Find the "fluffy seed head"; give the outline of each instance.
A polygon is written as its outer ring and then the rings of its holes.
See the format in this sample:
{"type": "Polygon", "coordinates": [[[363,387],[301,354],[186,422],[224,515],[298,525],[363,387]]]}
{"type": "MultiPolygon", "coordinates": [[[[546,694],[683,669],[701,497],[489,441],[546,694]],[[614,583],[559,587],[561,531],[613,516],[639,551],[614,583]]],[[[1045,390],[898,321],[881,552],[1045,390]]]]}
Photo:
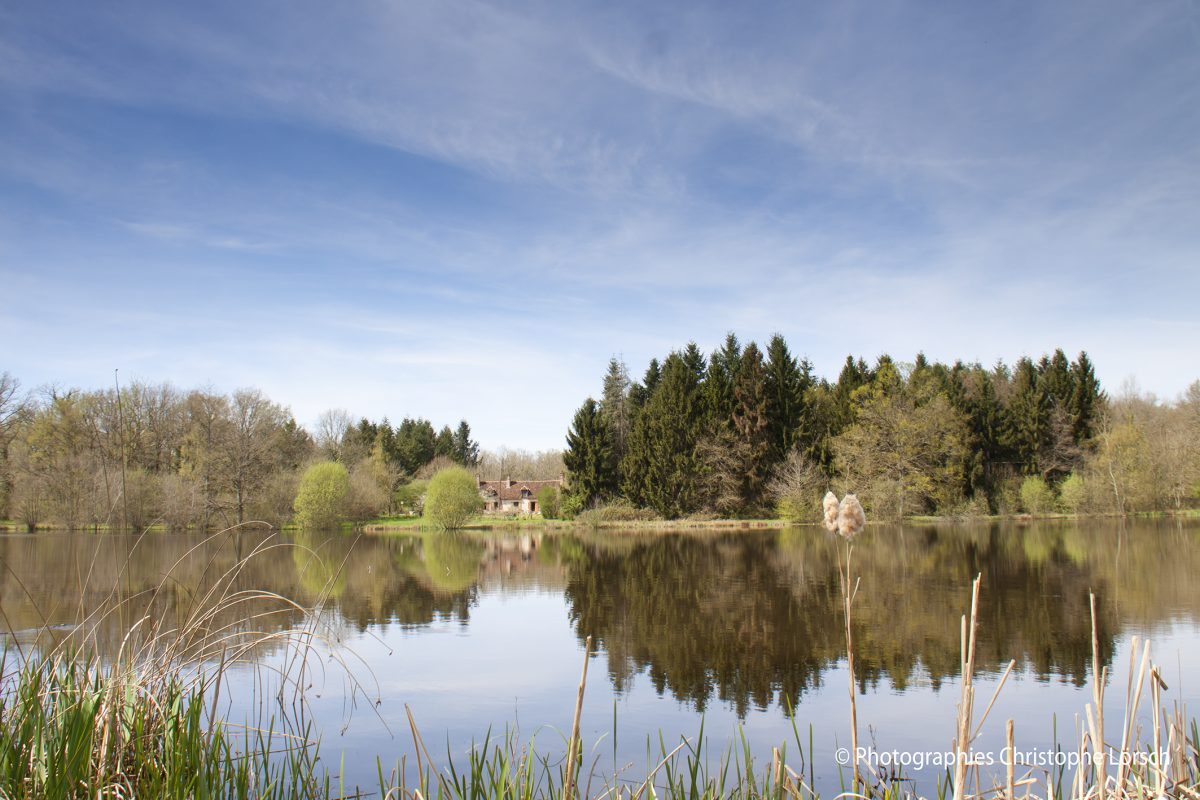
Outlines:
{"type": "Polygon", "coordinates": [[[831,532],[838,533],[838,523],[839,503],[835,494],[830,490],[824,497],[823,501],[824,519],[825,527],[831,532]]]}
{"type": "Polygon", "coordinates": [[[862,531],[866,523],[865,513],[860,503],[854,494],[847,494],[842,500],[838,508],[836,522],[838,534],[849,540],[862,531]]]}

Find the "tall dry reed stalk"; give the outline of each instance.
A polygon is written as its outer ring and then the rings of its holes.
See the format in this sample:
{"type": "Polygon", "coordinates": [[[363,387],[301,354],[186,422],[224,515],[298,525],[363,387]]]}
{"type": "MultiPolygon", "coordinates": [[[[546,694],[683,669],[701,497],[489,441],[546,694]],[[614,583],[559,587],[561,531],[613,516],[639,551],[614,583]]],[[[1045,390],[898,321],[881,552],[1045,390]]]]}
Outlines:
{"type": "Polygon", "coordinates": [[[1092,653],[1091,676],[1092,683],[1091,702],[1084,706],[1083,721],[1078,725],[1078,748],[1070,755],[1077,766],[1066,791],[1061,788],[1062,768],[1056,781],[1053,769],[1035,765],[1021,765],[1012,758],[1016,751],[1013,719],[1007,720],[1004,786],[982,787],[977,769],[972,792],[970,785],[971,749],[1016,663],[1009,661],[979,722],[973,725],[975,656],[978,621],[980,576],[972,584],[970,617],[962,617],[962,680],[954,744],[956,759],[952,787],[954,800],[981,800],[999,795],[1014,800],[1018,789],[1024,790],[1024,799],[1034,798],[1033,787],[1045,782],[1044,800],[1200,800],[1200,732],[1193,721],[1189,738],[1185,710],[1179,703],[1169,715],[1162,703],[1162,692],[1169,690],[1150,654],[1150,642],[1132,636],[1120,743],[1109,743],[1105,737],[1105,698],[1110,669],[1102,664],[1096,595],[1089,595],[1092,653]],[[1152,701],[1149,716],[1151,740],[1142,741],[1143,721],[1141,703],[1147,688],[1152,701]],[[1016,767],[1027,767],[1018,778],[1016,767]],[[1115,775],[1108,770],[1115,763],[1115,775]]]}
{"type": "Polygon", "coordinates": [[[851,565],[853,549],[853,539],[863,530],[866,520],[862,506],[854,494],[848,494],[839,502],[833,492],[828,492],[823,499],[824,524],[829,531],[839,534],[845,543],[845,561],[841,576],[847,660],[851,740],[852,788],[855,793],[866,787],[860,773],[857,710],[857,694],[852,627],[852,606],[858,590],[858,582],[851,588],[851,565]]]}

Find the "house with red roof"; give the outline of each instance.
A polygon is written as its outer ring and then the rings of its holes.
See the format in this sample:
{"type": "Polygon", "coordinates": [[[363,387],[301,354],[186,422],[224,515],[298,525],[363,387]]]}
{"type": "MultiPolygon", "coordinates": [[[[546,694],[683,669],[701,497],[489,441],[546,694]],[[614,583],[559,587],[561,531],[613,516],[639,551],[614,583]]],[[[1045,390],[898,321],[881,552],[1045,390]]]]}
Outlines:
{"type": "Polygon", "coordinates": [[[539,511],[537,497],[539,491],[548,486],[560,488],[564,485],[564,478],[545,480],[514,480],[510,478],[492,481],[483,481],[477,475],[477,486],[484,501],[484,513],[521,514],[533,514],[539,511]]]}

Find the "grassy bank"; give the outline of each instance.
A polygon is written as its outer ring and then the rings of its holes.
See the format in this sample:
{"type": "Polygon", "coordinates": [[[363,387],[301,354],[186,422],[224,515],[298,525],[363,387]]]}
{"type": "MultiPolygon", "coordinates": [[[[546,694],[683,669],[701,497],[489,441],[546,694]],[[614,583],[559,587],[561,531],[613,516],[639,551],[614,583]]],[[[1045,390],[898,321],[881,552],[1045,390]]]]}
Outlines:
{"type": "MultiPolygon", "coordinates": [[[[526,529],[581,530],[604,529],[630,531],[742,530],[755,529],[773,529],[797,526],[820,526],[818,521],[798,521],[775,518],[739,519],[680,518],[676,519],[547,520],[540,517],[504,517],[479,515],[471,519],[463,529],[470,530],[509,530],[526,529]]],[[[1079,521],[1093,519],[1118,519],[1116,514],[1056,514],[1035,515],[1028,514],[955,516],[915,515],[900,520],[878,521],[869,524],[902,524],[945,525],[977,523],[1050,521],[1079,521]]],[[[379,533],[435,529],[419,517],[382,517],[362,523],[361,530],[368,533],[379,533]]],[[[1176,512],[1149,512],[1126,515],[1126,518],[1147,519],[1200,519],[1200,510],[1187,509],[1176,512]]]]}
{"type": "MultiPolygon", "coordinates": [[[[469,530],[570,529],[612,529],[654,531],[765,529],[798,526],[819,525],[819,520],[803,521],[776,518],[727,518],[687,517],[669,520],[665,519],[592,518],[575,520],[547,519],[537,516],[476,515],[464,527],[469,530]]],[[[904,518],[871,524],[954,524],[996,522],[1059,521],[1075,521],[1093,519],[1117,519],[1120,515],[1104,513],[1071,514],[1062,513],[1029,514],[1028,513],[994,515],[967,514],[953,515],[912,515],[904,518]]],[[[422,517],[407,516],[378,517],[357,523],[343,522],[341,527],[375,533],[436,529],[422,517]]],[[[1137,512],[1124,515],[1127,519],[1200,519],[1200,509],[1182,509],[1173,511],[1137,512]]],[[[11,520],[0,520],[0,533],[26,533],[26,524],[11,520]]],[[[74,529],[97,533],[126,533],[131,532],[114,525],[104,524],[74,529]]],[[[50,523],[38,523],[34,532],[68,531],[67,527],[50,523]]],[[[132,532],[167,533],[168,529],[160,522],[132,532]]],[[[249,521],[243,525],[273,528],[268,523],[249,521]]],[[[293,530],[295,525],[287,524],[282,529],[293,530]]]]}
{"type": "MultiPolygon", "coordinates": [[[[792,524],[783,520],[761,519],[754,520],[730,519],[625,520],[590,521],[568,520],[549,520],[538,517],[507,517],[475,516],[463,528],[467,530],[507,530],[530,529],[587,530],[599,528],[604,529],[643,530],[647,531],[713,529],[727,530],[744,529],[764,529],[777,528],[792,524]]],[[[375,533],[419,530],[423,528],[435,529],[417,517],[381,518],[364,523],[361,530],[368,533],[375,533]]]]}
{"type": "Polygon", "coordinates": [[[22,663],[13,674],[0,674],[0,796],[15,798],[135,797],[140,798],[331,798],[330,778],[316,767],[316,749],[304,739],[278,731],[237,725],[212,717],[218,688],[203,683],[191,687],[179,672],[161,677],[107,669],[94,659],[43,657],[22,663]]]}

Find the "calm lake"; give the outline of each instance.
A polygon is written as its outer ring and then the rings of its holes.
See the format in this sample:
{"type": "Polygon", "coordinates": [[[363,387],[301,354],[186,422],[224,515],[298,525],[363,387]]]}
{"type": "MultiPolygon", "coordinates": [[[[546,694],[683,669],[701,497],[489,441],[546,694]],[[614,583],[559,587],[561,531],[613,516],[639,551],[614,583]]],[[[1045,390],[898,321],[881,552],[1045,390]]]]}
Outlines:
{"type": "MultiPolygon", "coordinates": [[[[702,718],[713,762],[742,729],[757,754],[788,741],[789,762],[798,766],[789,706],[806,750],[811,724],[817,786],[835,791],[840,783],[834,750],[849,745],[848,701],[838,564],[845,546],[819,528],[694,533],[569,532],[362,535],[349,533],[119,536],[57,533],[0,536],[0,620],[21,642],[46,623],[65,631],[117,587],[129,613],[110,615],[101,625],[99,646],[114,653],[139,609],[167,621],[184,619],[206,585],[260,547],[288,541],[248,559],[233,581],[234,589],[267,589],[321,613],[323,641],[303,679],[325,758],[335,772],[344,755],[347,782],[374,785],[376,755],[388,765],[412,749],[405,709],[409,705],[434,756],[463,752],[488,733],[516,727],[548,752],[561,753],[572,716],[586,636],[595,638],[582,724],[588,763],[607,773],[627,764],[630,779],[645,775],[648,739],[652,754],[698,732],[702,718]]],[[[959,617],[969,609],[971,578],[982,573],[976,720],[1009,658],[1018,662],[986,724],[978,749],[1000,751],[1005,719],[1015,718],[1018,750],[1052,747],[1054,733],[1069,752],[1090,693],[1089,590],[1097,594],[1102,658],[1112,669],[1107,708],[1112,729],[1120,728],[1132,636],[1149,637],[1169,688],[1167,702],[1200,700],[1195,668],[1200,662],[1200,524],[1172,520],[1151,522],[1094,521],[1017,525],[871,527],[853,546],[853,573],[861,578],[854,619],[861,742],[883,751],[936,752],[950,748],[959,689],[959,617]]],[[[304,623],[304,615],[264,599],[242,604],[222,624],[273,610],[254,624],[278,632],[304,623]]],[[[271,678],[240,666],[224,700],[235,721],[253,715],[252,688],[271,678]]],[[[284,647],[259,649],[259,661],[278,666],[288,658],[284,647]]],[[[940,770],[907,770],[927,792],[940,770]]]]}

